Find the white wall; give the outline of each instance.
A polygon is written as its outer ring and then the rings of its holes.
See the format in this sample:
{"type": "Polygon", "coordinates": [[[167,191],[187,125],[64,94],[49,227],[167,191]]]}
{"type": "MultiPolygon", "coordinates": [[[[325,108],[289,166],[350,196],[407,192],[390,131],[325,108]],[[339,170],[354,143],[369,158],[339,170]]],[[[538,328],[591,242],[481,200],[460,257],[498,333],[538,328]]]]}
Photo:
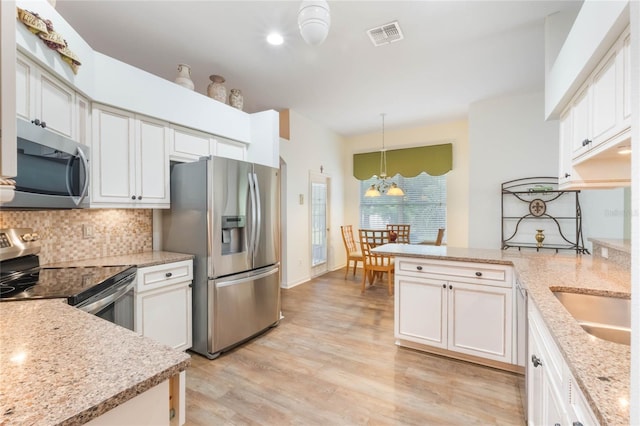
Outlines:
{"type": "MultiPolygon", "coordinates": [[[[392,149],[433,145],[445,143],[453,143],[453,170],[447,174],[447,221],[446,238],[448,246],[466,247],[468,235],[468,202],[469,180],[468,126],[466,119],[445,123],[398,130],[385,130],[385,148],[392,149]]],[[[346,138],[347,151],[345,155],[345,224],[352,224],[356,230],[359,225],[359,182],[353,175],[353,154],[378,150],[381,148],[381,132],[346,138]]]]}
{"type": "Polygon", "coordinates": [[[290,109],[290,141],[280,139],[280,155],[286,163],[286,194],[281,195],[286,198],[286,229],[282,244],[286,244],[286,259],[283,259],[283,268],[286,268],[286,287],[291,287],[309,280],[311,276],[309,209],[309,172],[319,173],[322,165],[324,173],[330,177],[331,185],[329,192],[330,213],[329,224],[330,228],[328,246],[328,269],[332,270],[344,265],[345,255],[339,227],[344,223],[343,214],[344,208],[344,162],[345,152],[343,139],[338,135],[320,126],[294,111],[290,109]],[[299,194],[304,195],[304,204],[299,203],[299,194]]]}
{"type": "MultiPolygon", "coordinates": [[[[469,215],[469,247],[480,248],[501,248],[501,235],[500,186],[502,182],[520,178],[540,176],[558,176],[559,138],[558,120],[544,122],[544,96],[542,92],[533,93],[487,100],[472,104],[469,113],[469,154],[470,158],[469,215]]],[[[590,249],[591,245],[588,241],[590,237],[623,239],[625,235],[625,208],[625,190],[621,188],[609,190],[588,190],[580,192],[583,220],[583,236],[586,247],[590,249]]]]}
{"type": "Polygon", "coordinates": [[[558,176],[559,128],[557,121],[544,122],[544,94],[540,92],[532,93],[477,102],[471,105],[469,111],[469,157],[471,157],[469,175],[469,247],[501,249],[501,183],[515,179],[539,176],[558,176]]]}

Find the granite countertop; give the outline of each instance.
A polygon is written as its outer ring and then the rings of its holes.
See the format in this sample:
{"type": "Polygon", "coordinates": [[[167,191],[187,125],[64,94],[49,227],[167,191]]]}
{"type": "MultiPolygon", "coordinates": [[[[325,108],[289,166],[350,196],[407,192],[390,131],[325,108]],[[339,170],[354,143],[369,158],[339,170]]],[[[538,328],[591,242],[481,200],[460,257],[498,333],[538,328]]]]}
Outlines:
{"type": "Polygon", "coordinates": [[[518,281],[528,290],[529,302],[535,303],[560,350],[598,420],[603,424],[629,424],[630,368],[630,346],[610,342],[593,337],[584,331],[553,294],[552,290],[563,289],[574,290],[585,293],[626,297],[630,297],[631,287],[630,270],[588,255],[577,255],[572,252],[544,252],[457,248],[453,247],[394,244],[389,244],[373,249],[378,252],[389,255],[432,259],[513,265],[518,281]]]}
{"type": "Polygon", "coordinates": [[[0,425],[48,424],[73,425],[87,422],[186,369],[190,363],[190,356],[67,305],[60,299],[7,302],[0,303],[0,408],[0,425]]]}
{"type": "Polygon", "coordinates": [[[41,266],[52,267],[82,267],[105,266],[123,266],[134,265],[140,267],[144,267],[193,259],[194,255],[162,251],[149,251],[124,255],[112,256],[62,262],[53,263],[41,266]]]}

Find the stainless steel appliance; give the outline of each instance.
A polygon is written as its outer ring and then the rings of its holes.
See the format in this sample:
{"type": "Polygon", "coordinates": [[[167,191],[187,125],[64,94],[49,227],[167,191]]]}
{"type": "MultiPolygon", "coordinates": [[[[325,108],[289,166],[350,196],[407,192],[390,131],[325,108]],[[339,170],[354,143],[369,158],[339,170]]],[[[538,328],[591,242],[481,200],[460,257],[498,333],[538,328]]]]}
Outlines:
{"type": "Polygon", "coordinates": [[[75,142],[60,135],[47,130],[43,127],[44,123],[30,123],[18,118],[17,123],[18,138],[17,143],[17,170],[15,195],[12,201],[2,204],[1,208],[80,208],[89,207],[89,147],[75,142]]]}
{"type": "Polygon", "coordinates": [[[193,319],[193,350],[211,359],[278,323],[280,311],[279,262],[279,181],[277,169],[235,160],[213,157],[190,163],[174,164],[171,171],[171,209],[163,212],[163,249],[194,254],[193,319]]]}
{"type": "Polygon", "coordinates": [[[12,229],[0,229],[0,302],[53,298],[63,298],[71,305],[131,330],[134,330],[134,291],[137,268],[132,266],[80,267],[51,268],[40,266],[38,254],[40,250],[39,235],[29,228],[16,228],[12,229]]]}

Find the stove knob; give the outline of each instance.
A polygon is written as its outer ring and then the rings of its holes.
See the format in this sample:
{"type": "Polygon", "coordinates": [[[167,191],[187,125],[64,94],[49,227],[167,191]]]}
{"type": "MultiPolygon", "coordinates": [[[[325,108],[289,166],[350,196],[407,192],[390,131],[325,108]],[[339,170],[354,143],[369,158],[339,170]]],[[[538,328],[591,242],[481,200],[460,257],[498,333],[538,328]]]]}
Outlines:
{"type": "Polygon", "coordinates": [[[23,234],[21,237],[24,242],[28,242],[32,241],[32,235],[28,233],[27,234],[23,234]]]}

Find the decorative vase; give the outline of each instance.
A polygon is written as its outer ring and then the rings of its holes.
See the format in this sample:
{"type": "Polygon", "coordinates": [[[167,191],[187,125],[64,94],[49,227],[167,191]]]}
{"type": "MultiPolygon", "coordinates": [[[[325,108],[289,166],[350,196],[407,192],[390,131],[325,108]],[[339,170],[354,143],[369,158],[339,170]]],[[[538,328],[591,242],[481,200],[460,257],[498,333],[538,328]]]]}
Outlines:
{"type": "Polygon", "coordinates": [[[208,85],[207,90],[207,95],[211,98],[223,103],[226,103],[227,97],[227,93],[226,88],[223,83],[225,82],[224,77],[217,75],[210,75],[209,78],[212,82],[208,85]]]}
{"type": "Polygon", "coordinates": [[[244,102],[243,96],[240,90],[238,89],[232,89],[230,90],[229,101],[229,105],[240,110],[243,110],[243,100],[244,102]]]}
{"type": "Polygon", "coordinates": [[[538,247],[536,248],[540,248],[543,246],[543,242],[545,238],[545,235],[543,234],[544,230],[540,229],[538,229],[535,238],[537,242],[536,246],[538,247]]]}
{"type": "Polygon", "coordinates": [[[185,64],[179,64],[177,69],[178,71],[178,77],[174,81],[175,83],[184,87],[190,90],[194,90],[194,84],[191,78],[191,73],[190,66],[185,64]]]}

